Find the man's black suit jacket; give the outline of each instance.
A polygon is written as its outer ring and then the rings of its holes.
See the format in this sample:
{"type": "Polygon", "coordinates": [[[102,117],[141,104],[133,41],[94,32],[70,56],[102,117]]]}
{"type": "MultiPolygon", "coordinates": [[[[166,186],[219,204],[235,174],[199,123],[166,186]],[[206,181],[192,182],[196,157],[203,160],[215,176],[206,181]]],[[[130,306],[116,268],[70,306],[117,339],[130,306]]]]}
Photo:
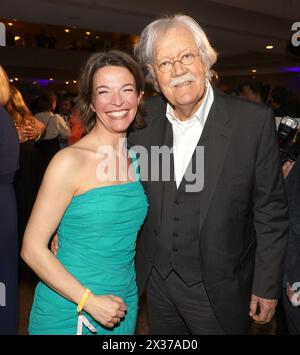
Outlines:
{"type": "MultiPolygon", "coordinates": [[[[214,89],[214,100],[202,134],[202,143],[204,147],[204,187],[200,198],[199,242],[199,258],[206,289],[214,311],[220,323],[227,333],[235,334],[247,332],[250,320],[248,315],[251,293],[264,298],[277,298],[280,294],[284,255],[286,247],[288,223],[286,196],[279,158],[275,124],[271,110],[239,98],[227,96],[214,89]],[[210,126],[208,135],[208,121],[210,126]]],[[[141,232],[138,244],[136,266],[139,291],[143,291],[153,264],[157,241],[160,231],[162,200],[164,183],[160,181],[144,181],[143,183],[149,202],[149,212],[141,232]]],[[[158,96],[148,99],[146,105],[146,115],[147,128],[131,133],[128,139],[129,144],[143,146],[150,152],[152,146],[161,146],[165,144],[166,129],[170,129],[170,124],[166,116],[166,102],[158,96]]]]}

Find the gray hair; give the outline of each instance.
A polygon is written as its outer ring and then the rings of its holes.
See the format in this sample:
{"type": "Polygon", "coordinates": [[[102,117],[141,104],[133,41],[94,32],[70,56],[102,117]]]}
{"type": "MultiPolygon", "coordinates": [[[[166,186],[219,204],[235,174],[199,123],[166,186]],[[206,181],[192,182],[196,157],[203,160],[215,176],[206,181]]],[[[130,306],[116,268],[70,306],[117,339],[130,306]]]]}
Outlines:
{"type": "MultiPolygon", "coordinates": [[[[166,32],[170,29],[179,26],[183,26],[189,30],[193,35],[201,57],[203,62],[207,68],[206,77],[209,79],[212,75],[211,68],[217,59],[217,54],[210,44],[205,33],[199,24],[194,19],[189,16],[180,14],[178,14],[171,16],[163,17],[149,24],[142,32],[139,43],[135,46],[134,51],[135,56],[136,56],[143,68],[147,69],[147,63],[153,66],[154,60],[154,49],[155,41],[162,32],[166,32]]],[[[152,80],[155,78],[154,71],[148,71],[152,80]]]]}

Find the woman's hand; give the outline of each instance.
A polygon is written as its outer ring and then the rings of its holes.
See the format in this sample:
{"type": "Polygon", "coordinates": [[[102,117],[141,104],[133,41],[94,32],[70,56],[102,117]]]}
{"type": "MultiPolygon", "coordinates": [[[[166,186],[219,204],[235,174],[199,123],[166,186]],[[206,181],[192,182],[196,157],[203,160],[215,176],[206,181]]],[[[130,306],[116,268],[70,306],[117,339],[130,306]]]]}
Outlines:
{"type": "Polygon", "coordinates": [[[37,139],[37,138],[39,135],[39,133],[35,127],[30,125],[26,125],[21,128],[17,128],[20,143],[27,142],[25,141],[32,140],[37,139]]]}
{"type": "Polygon", "coordinates": [[[286,178],[292,169],[295,163],[296,162],[291,161],[287,161],[287,163],[286,161],[282,167],[282,171],[283,171],[284,178],[286,178]]]}
{"type": "Polygon", "coordinates": [[[104,295],[98,296],[91,294],[88,298],[83,309],[88,313],[97,321],[106,327],[111,328],[120,322],[121,319],[125,317],[126,306],[122,299],[116,296],[112,295],[104,295]]]}
{"type": "Polygon", "coordinates": [[[59,248],[59,243],[58,234],[56,233],[51,242],[50,248],[52,253],[56,256],[59,248]]]}

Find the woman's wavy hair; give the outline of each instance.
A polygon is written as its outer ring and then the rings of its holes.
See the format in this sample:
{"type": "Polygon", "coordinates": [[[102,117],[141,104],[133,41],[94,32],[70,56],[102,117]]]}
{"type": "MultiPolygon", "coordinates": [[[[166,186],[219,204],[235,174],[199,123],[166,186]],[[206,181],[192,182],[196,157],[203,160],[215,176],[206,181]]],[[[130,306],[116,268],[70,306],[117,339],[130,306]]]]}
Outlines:
{"type": "Polygon", "coordinates": [[[18,127],[22,127],[29,123],[33,124],[33,119],[31,111],[30,111],[25,102],[20,92],[14,85],[10,85],[10,96],[8,101],[6,105],[5,106],[6,110],[10,113],[13,118],[15,123],[18,127]]]}
{"type": "Polygon", "coordinates": [[[9,99],[10,93],[10,89],[8,77],[6,73],[0,64],[0,106],[4,106],[6,104],[9,99]]]}
{"type": "MultiPolygon", "coordinates": [[[[85,132],[86,133],[90,132],[95,126],[97,119],[95,112],[91,108],[93,92],[93,79],[96,72],[100,69],[107,66],[114,66],[126,68],[133,76],[135,81],[137,93],[143,93],[145,85],[144,75],[142,70],[138,63],[127,53],[117,50],[111,50],[107,52],[101,52],[93,54],[89,57],[86,63],[81,70],[81,74],[79,79],[78,88],[79,95],[78,99],[80,111],[80,115],[85,132]]],[[[128,129],[139,129],[145,126],[142,109],[142,100],[141,100],[134,120],[128,129]]]]}

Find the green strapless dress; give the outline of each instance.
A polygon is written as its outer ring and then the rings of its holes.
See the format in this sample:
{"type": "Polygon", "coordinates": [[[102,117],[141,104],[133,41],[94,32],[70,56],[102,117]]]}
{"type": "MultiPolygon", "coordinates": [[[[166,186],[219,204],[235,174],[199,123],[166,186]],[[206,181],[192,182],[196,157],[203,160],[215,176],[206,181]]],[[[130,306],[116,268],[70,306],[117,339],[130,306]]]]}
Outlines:
{"type": "MultiPolygon", "coordinates": [[[[135,333],[138,305],[138,300],[134,260],[137,234],[143,223],[148,209],[148,202],[139,178],[135,155],[132,159],[136,172],[137,181],[116,185],[106,186],[92,189],[80,195],[74,196],[65,212],[58,229],[59,239],[59,248],[57,257],[67,270],[85,287],[89,288],[95,295],[105,295],[112,294],[122,298],[127,306],[127,312],[125,318],[113,329],[104,327],[85,312],[82,313],[96,329],[98,335],[111,335],[115,334],[130,335],[135,333]]],[[[77,328],[77,305],[58,294],[41,281],[36,287],[34,300],[30,316],[29,334],[66,334],[75,335],[77,328]]],[[[84,325],[82,334],[92,334],[84,325]]]]}

